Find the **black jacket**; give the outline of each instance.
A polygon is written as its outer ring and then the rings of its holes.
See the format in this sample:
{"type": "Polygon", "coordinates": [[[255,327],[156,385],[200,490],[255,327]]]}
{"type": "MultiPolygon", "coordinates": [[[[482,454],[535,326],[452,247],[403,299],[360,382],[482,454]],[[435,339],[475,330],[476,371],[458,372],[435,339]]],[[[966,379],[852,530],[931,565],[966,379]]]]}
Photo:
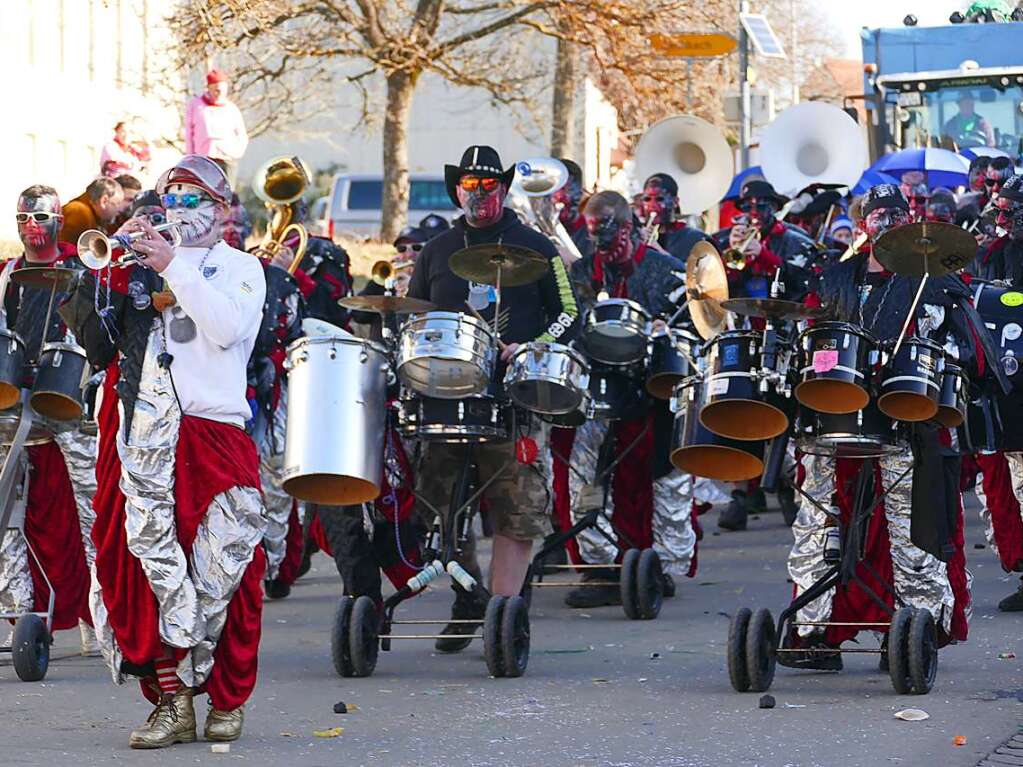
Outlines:
{"type": "MultiPolygon", "coordinates": [[[[478,229],[468,225],[462,216],[455,221],[452,228],[429,241],[418,256],[407,293],[409,297],[432,301],[439,310],[468,313],[467,301],[469,297],[470,283],[452,272],[448,264],[450,255],[471,245],[500,242],[529,248],[547,258],[550,268],[539,281],[528,285],[502,288],[500,336],[506,343],[521,343],[536,340],[556,341],[566,343],[573,338],[578,327],[578,307],[564,265],[555,247],[547,237],[524,225],[512,210],[505,209],[503,217],[493,226],[478,229]]],[[[479,312],[488,322],[493,320],[494,306],[493,301],[479,312]]]]}

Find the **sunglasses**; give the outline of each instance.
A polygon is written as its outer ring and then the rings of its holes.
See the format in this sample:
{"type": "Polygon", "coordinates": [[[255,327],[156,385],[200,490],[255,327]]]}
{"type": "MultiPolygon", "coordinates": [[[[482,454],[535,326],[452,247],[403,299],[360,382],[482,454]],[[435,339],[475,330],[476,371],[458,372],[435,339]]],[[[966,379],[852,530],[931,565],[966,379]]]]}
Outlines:
{"type": "Polygon", "coordinates": [[[745,212],[749,212],[754,209],[759,210],[766,210],[771,209],[774,205],[769,201],[765,200],[763,201],[757,201],[755,204],[748,201],[741,201],[737,206],[738,210],[745,212]]]}
{"type": "Polygon", "coordinates": [[[490,193],[496,190],[500,183],[499,179],[491,177],[479,177],[470,175],[461,177],[458,182],[461,189],[471,193],[480,190],[485,193],[490,193]]]}
{"type": "Polygon", "coordinates": [[[421,251],[424,245],[420,243],[415,243],[413,244],[402,244],[395,246],[397,252],[403,254],[408,252],[417,253],[421,251]]]}
{"type": "Polygon", "coordinates": [[[187,193],[179,194],[170,193],[161,195],[161,201],[166,209],[174,208],[197,209],[201,203],[213,201],[210,197],[196,193],[187,193]]]}
{"type": "Polygon", "coordinates": [[[27,223],[31,220],[37,223],[45,223],[55,218],[62,218],[62,215],[57,213],[40,211],[41,212],[21,212],[15,214],[16,223],[23,224],[27,223]]]}
{"type": "Polygon", "coordinates": [[[672,197],[668,195],[644,195],[642,199],[646,202],[662,202],[666,203],[672,200],[672,197]]]}

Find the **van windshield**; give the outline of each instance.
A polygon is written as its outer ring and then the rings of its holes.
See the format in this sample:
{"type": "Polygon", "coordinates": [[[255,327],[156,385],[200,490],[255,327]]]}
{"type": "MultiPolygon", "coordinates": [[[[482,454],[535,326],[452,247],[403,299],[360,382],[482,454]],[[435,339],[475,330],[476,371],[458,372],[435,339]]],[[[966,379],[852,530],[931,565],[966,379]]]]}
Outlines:
{"type": "MultiPolygon", "coordinates": [[[[412,180],[410,186],[409,210],[443,211],[455,209],[447,194],[444,180],[412,180]]],[[[354,180],[349,183],[348,210],[380,210],[382,203],[382,180],[354,180]]]]}

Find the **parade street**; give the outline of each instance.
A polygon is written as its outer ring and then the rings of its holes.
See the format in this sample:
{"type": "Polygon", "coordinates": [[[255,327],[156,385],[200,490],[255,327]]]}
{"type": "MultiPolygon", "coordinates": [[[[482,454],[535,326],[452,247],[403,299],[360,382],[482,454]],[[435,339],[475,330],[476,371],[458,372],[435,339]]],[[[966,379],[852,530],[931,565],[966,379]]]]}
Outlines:
{"type": "MultiPolygon", "coordinates": [[[[969,642],[942,650],[935,689],[928,696],[896,696],[873,655],[847,655],[843,674],[799,672],[779,667],[771,693],[777,700],[773,710],[758,709],[759,693],[735,694],[728,682],[724,651],[729,615],[740,606],[767,606],[776,615],[791,595],[784,564],[791,536],[776,512],[752,519],[746,533],[715,535],[716,511],[705,516],[698,578],[683,583],[655,622],[628,622],[618,607],[573,612],[561,605],[562,589],[537,590],[532,607],[532,656],[524,678],[489,679],[478,640],[459,656],[440,656],[424,641],[405,641],[381,655],[374,677],[341,680],[329,658],[330,629],[339,583],[331,561],[320,554],[286,600],[265,604],[259,684],[246,712],[246,737],[223,755],[203,741],[158,752],[129,752],[128,725],[142,720],[149,706],[131,688],[115,689],[101,660],[77,657],[78,632],[58,633],[51,670],[42,684],[19,683],[8,663],[0,666],[0,699],[3,703],[4,765],[185,764],[320,765],[597,765],[728,766],[976,765],[1019,731],[1023,716],[1023,692],[1016,653],[1023,655],[1019,617],[995,611],[996,602],[1015,587],[1015,579],[1002,573],[991,550],[974,548],[984,540],[971,494],[966,543],[973,576],[974,611],[969,642]],[[899,721],[893,714],[905,708],[922,708],[931,718],[920,722],[899,721]],[[348,714],[334,714],[338,702],[356,707],[348,714]],[[7,739],[17,733],[20,746],[7,739]]],[[[410,604],[401,617],[446,617],[451,592],[441,585],[410,604]]],[[[991,764],[1016,764],[1012,757],[997,756],[991,764]]]]}

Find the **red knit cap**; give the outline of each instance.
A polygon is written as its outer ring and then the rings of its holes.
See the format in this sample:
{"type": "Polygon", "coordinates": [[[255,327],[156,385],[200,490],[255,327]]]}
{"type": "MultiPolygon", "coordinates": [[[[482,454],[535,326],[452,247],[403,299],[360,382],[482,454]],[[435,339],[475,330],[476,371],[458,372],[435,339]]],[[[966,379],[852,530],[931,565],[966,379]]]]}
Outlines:
{"type": "Polygon", "coordinates": [[[206,80],[207,84],[211,84],[219,82],[226,82],[230,80],[227,73],[222,70],[215,68],[209,70],[206,76],[206,80]]]}

